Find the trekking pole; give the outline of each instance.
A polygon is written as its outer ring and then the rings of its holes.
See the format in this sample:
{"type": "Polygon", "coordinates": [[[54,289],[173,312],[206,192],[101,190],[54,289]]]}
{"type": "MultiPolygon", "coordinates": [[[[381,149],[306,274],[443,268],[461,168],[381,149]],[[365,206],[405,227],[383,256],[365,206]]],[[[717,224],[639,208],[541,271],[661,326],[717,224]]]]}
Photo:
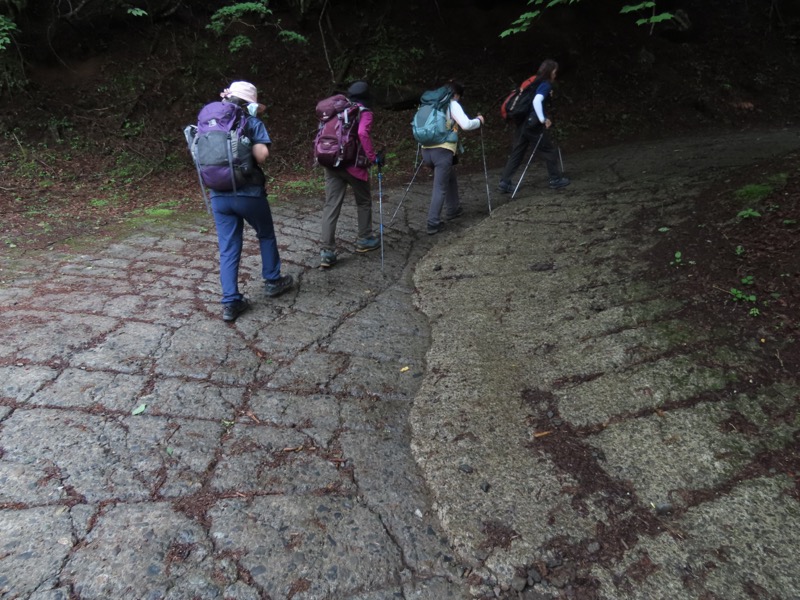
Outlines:
{"type": "Polygon", "coordinates": [[[206,187],[203,181],[199,166],[195,162],[197,169],[198,177],[202,195],[208,214],[212,214],[213,213],[209,195],[206,187]]]}
{"type": "Polygon", "coordinates": [[[518,189],[526,173],[538,147],[543,138],[544,130],[540,135],[523,172],[512,194],[511,198],[514,199],[518,189]]]}
{"type": "Polygon", "coordinates": [[[377,154],[378,158],[377,162],[378,172],[377,176],[378,182],[379,215],[380,230],[381,260],[381,271],[384,275],[384,231],[382,211],[382,167],[384,159],[382,150],[377,154]]]}
{"type": "Polygon", "coordinates": [[[556,137],[556,141],[560,167],[562,178],[564,175],[564,165],[559,140],[557,135],[556,137]]]}
{"type": "Polygon", "coordinates": [[[484,147],[483,130],[483,126],[480,126],[480,132],[481,146],[483,159],[486,187],[488,207],[490,217],[492,213],[491,200],[488,179],[488,171],[487,167],[485,151],[484,147]]]}
{"type": "Polygon", "coordinates": [[[203,181],[201,172],[200,165],[197,159],[194,144],[197,133],[197,126],[193,125],[189,125],[184,129],[184,133],[191,156],[197,172],[202,195],[208,214],[212,214],[212,208],[208,191],[203,181]]]}
{"type": "Polygon", "coordinates": [[[387,227],[391,227],[392,224],[408,193],[419,171],[423,164],[421,160],[416,168],[411,180],[408,185],[400,202],[396,208],[387,226],[387,227]]]}

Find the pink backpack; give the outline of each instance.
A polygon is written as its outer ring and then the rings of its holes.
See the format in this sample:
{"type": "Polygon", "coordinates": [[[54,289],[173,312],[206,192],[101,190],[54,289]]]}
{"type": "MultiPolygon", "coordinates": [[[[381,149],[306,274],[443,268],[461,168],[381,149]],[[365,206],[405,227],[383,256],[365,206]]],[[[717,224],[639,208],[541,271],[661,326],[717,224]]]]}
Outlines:
{"type": "Polygon", "coordinates": [[[319,128],[314,143],[314,156],[317,164],[327,167],[344,167],[356,164],[359,158],[364,157],[358,137],[358,125],[360,114],[364,107],[352,102],[344,94],[338,94],[319,101],[316,107],[316,115],[320,122],[319,128]]]}

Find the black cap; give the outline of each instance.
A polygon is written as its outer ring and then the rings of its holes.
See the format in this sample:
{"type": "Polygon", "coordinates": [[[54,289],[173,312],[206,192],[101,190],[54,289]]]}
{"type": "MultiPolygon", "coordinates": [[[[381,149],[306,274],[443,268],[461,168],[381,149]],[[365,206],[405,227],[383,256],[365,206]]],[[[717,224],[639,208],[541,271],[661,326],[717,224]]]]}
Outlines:
{"type": "Polygon", "coordinates": [[[369,108],[372,99],[367,82],[362,80],[353,82],[348,88],[347,93],[350,100],[361,104],[369,108]]]}
{"type": "Polygon", "coordinates": [[[366,81],[361,80],[352,83],[349,87],[347,91],[348,96],[352,98],[365,98],[369,96],[369,87],[366,81]]]}

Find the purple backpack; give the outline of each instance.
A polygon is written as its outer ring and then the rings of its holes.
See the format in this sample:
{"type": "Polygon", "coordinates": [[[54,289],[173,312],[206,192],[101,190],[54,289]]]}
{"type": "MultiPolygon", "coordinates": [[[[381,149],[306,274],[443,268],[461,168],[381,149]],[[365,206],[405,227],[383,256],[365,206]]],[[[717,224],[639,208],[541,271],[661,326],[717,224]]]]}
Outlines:
{"type": "Polygon", "coordinates": [[[316,107],[316,115],[320,122],[319,128],[314,143],[314,156],[317,164],[327,167],[343,167],[355,164],[361,159],[365,160],[358,137],[358,122],[363,107],[350,101],[346,96],[339,94],[319,101],[316,107]]]}
{"type": "Polygon", "coordinates": [[[239,106],[230,102],[212,102],[201,109],[198,115],[198,123],[187,127],[184,132],[202,184],[208,188],[221,192],[235,191],[244,185],[263,184],[264,179],[262,171],[256,167],[252,152],[252,143],[243,131],[247,120],[244,110],[239,106]]]}

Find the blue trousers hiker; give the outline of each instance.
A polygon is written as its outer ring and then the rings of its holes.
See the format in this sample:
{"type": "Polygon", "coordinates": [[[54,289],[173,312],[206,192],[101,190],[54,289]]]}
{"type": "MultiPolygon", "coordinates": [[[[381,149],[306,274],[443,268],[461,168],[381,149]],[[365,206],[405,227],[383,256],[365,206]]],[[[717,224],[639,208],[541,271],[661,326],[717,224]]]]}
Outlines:
{"type": "Polygon", "coordinates": [[[262,187],[261,195],[257,196],[226,194],[216,193],[212,195],[211,202],[217,233],[219,247],[220,281],[222,289],[222,303],[227,304],[244,298],[238,288],[238,274],[243,244],[243,233],[245,220],[255,230],[259,244],[262,266],[262,278],[268,282],[278,280],[281,276],[281,265],[270,207],[262,187]]]}

